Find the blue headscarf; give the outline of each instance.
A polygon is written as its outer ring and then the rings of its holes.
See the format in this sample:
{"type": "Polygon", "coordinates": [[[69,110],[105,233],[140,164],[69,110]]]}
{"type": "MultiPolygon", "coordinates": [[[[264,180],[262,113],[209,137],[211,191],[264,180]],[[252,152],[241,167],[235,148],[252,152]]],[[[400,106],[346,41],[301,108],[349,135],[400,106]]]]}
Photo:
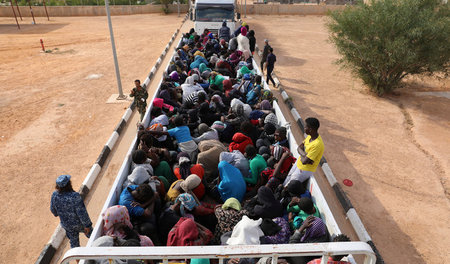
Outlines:
{"type": "Polygon", "coordinates": [[[175,203],[180,202],[180,210],[181,216],[185,217],[185,209],[189,210],[187,211],[192,211],[195,207],[199,205],[192,195],[188,193],[183,193],[179,195],[175,201],[175,203]]]}

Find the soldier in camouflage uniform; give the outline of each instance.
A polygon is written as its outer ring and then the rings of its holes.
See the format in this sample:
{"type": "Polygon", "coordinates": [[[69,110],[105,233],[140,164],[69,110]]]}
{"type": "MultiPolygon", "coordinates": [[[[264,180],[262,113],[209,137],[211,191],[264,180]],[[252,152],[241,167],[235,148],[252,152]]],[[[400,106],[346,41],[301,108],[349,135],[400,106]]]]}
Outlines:
{"type": "Polygon", "coordinates": [[[140,80],[135,80],[135,86],[136,87],[131,90],[130,97],[134,97],[134,102],[138,111],[140,114],[140,120],[142,121],[144,117],[146,111],[146,107],[147,105],[146,100],[148,97],[148,93],[145,89],[141,87],[140,82],[140,80]]]}

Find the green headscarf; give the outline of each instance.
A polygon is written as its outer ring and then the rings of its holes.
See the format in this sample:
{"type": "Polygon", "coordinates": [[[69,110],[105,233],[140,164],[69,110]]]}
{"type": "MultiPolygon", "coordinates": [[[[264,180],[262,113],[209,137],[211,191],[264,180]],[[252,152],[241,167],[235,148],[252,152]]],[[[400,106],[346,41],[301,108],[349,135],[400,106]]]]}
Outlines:
{"type": "Polygon", "coordinates": [[[210,83],[211,84],[215,84],[222,92],[223,90],[223,80],[225,80],[225,78],[221,75],[217,73],[215,74],[217,74],[214,79],[214,81],[211,76],[209,81],[210,83]]]}
{"type": "Polygon", "coordinates": [[[243,76],[243,75],[248,73],[250,74],[252,73],[248,68],[247,66],[242,66],[239,71],[240,75],[243,76]]]}
{"type": "Polygon", "coordinates": [[[207,67],[205,63],[202,63],[199,65],[199,69],[200,73],[204,73],[202,72],[207,71],[211,72],[211,69],[207,67]]]}
{"type": "Polygon", "coordinates": [[[242,210],[241,209],[241,205],[239,201],[235,198],[230,198],[225,201],[226,202],[222,205],[222,209],[226,210],[230,208],[232,208],[238,211],[242,210]]]}

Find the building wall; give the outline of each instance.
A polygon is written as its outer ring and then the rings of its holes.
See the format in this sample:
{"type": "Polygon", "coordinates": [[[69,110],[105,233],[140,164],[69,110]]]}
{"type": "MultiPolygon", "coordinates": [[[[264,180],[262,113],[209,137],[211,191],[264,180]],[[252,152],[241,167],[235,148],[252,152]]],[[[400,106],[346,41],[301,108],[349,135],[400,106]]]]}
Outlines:
{"type": "MultiPolygon", "coordinates": [[[[247,4],[247,14],[272,15],[326,15],[329,10],[343,9],[346,6],[338,5],[323,5],[283,4],[247,4]]],[[[106,16],[105,6],[48,6],[47,9],[50,17],[75,16],[106,16]]],[[[124,15],[137,14],[160,13],[162,12],[162,5],[117,5],[115,6],[110,6],[111,15],[124,15]]],[[[0,17],[13,17],[14,15],[11,6],[0,6],[0,17]]],[[[44,6],[33,6],[33,12],[35,16],[40,17],[46,16],[44,6]]],[[[32,16],[28,6],[19,6],[22,16],[28,17],[32,16]]],[[[185,13],[188,11],[188,4],[180,4],[180,12],[185,13]]],[[[169,9],[172,13],[176,13],[178,9],[177,5],[169,5],[169,9]]],[[[244,15],[244,9],[241,10],[242,18],[244,15]]]]}

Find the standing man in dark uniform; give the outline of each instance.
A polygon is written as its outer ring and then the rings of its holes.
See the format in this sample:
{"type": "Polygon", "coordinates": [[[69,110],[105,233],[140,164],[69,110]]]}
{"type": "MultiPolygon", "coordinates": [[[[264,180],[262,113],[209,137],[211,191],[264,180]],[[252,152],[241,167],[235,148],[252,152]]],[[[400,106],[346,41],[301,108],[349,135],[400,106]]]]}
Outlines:
{"type": "Polygon", "coordinates": [[[147,105],[146,100],[148,97],[148,93],[145,89],[141,87],[140,82],[140,80],[135,80],[135,86],[136,87],[131,90],[130,97],[134,97],[134,102],[138,111],[140,114],[140,120],[142,121],[144,117],[146,111],[146,107],[147,105]]]}
{"type": "Polygon", "coordinates": [[[267,57],[266,65],[267,71],[267,77],[266,81],[268,85],[269,84],[269,80],[271,81],[274,87],[276,87],[276,84],[271,75],[274,69],[274,65],[276,61],[276,57],[273,53],[273,48],[270,47],[269,49],[269,53],[267,57]]]}
{"type": "Polygon", "coordinates": [[[270,40],[266,39],[264,41],[265,44],[262,55],[261,62],[260,64],[262,73],[264,74],[264,63],[266,62],[269,51],[269,48],[271,48],[270,44],[269,46],[269,41],[270,40]]]}

